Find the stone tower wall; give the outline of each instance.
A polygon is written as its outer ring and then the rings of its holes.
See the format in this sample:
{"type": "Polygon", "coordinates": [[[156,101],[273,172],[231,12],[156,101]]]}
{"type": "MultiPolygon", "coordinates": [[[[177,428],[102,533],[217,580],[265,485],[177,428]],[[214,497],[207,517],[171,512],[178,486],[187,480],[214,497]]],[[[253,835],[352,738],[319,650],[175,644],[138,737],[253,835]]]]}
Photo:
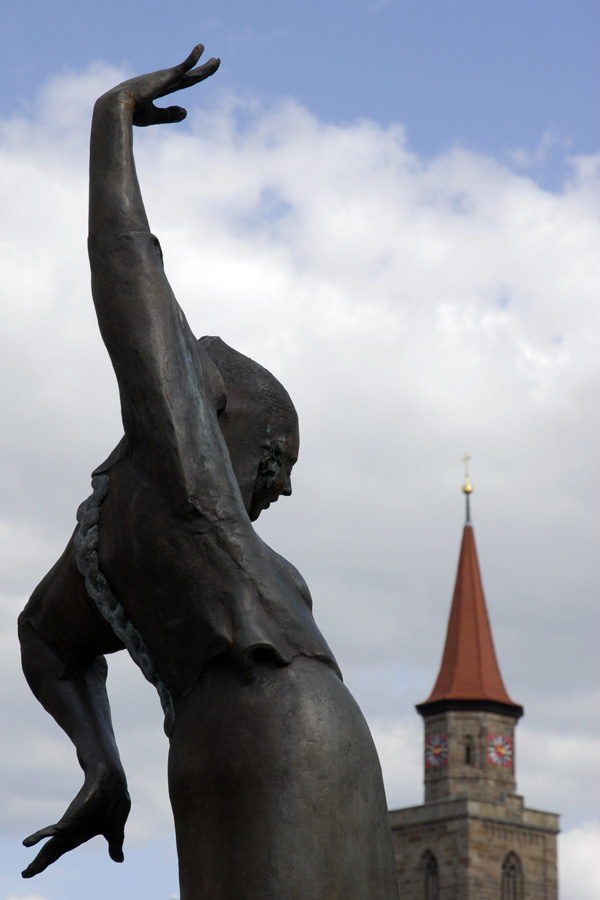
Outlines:
{"type": "Polygon", "coordinates": [[[557,816],[521,809],[521,823],[489,818],[490,811],[515,820],[519,818],[515,811],[498,804],[498,810],[488,809],[497,804],[481,804],[471,801],[458,801],[451,804],[436,804],[391,812],[391,821],[401,900],[426,900],[425,887],[424,854],[428,851],[434,854],[438,867],[438,900],[501,900],[502,866],[509,852],[516,854],[521,865],[523,877],[522,893],[518,900],[558,900],[556,853],[557,816]]]}

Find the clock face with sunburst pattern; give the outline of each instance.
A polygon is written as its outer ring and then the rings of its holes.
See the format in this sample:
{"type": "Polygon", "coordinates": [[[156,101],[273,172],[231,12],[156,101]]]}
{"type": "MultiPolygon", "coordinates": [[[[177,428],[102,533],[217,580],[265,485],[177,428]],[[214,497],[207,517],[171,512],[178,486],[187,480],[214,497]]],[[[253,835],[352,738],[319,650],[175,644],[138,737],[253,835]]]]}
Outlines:
{"type": "Polygon", "coordinates": [[[448,759],[448,749],[447,734],[429,736],[426,740],[425,748],[426,768],[437,768],[446,764],[448,759]]]}
{"type": "Polygon", "coordinates": [[[507,768],[512,766],[513,758],[513,746],[510,738],[500,735],[490,734],[488,737],[488,759],[491,764],[498,766],[507,768]]]}

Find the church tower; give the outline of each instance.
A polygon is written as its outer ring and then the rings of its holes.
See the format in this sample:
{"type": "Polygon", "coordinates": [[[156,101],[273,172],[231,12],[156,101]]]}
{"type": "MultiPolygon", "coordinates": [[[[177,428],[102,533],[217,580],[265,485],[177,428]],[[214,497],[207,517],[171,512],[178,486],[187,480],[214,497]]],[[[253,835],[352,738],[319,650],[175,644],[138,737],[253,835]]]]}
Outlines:
{"type": "Polygon", "coordinates": [[[470,511],[471,482],[465,456],[466,518],[441,668],[430,696],[415,707],[424,720],[424,761],[425,805],[390,812],[401,900],[557,900],[556,836],[558,832],[558,815],[525,809],[522,797],[515,793],[515,727],[524,710],[508,696],[498,665],[482,585],[470,511]]]}

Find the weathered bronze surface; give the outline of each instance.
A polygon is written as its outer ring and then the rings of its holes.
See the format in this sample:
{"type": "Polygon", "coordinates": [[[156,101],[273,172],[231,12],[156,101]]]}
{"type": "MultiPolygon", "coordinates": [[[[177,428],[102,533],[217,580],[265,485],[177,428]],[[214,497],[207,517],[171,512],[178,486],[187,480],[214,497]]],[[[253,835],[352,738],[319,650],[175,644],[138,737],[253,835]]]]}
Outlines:
{"type": "Polygon", "coordinates": [[[149,228],[134,166],[132,126],[179,122],[186,114],[182,108],[157,109],[154,100],[201,82],[218,70],[218,59],[195,67],[203,48],[197,47],[183,65],[125,81],[102,96],[95,105],[91,137],[89,243],[93,296],[101,332],[118,380],[125,437],[93,475],[91,497],[80,506],[76,530],[61,558],[36,589],[19,620],[24,672],[34,693],[75,744],[84,775],[83,786],[59,822],[26,838],[27,847],[49,838],[23,875],[29,878],[96,834],[105,836],[112,859],[120,861],[130,801],[112,727],[106,688],[106,654],[126,648],[160,693],[169,741],[169,788],[176,830],[182,900],[391,900],[398,895],[380,767],[367,725],[341,679],[335,659],[312,618],[309,589],[296,569],[262,542],[251,524],[278,496],[291,494],[290,474],[298,453],[298,418],[287,392],[266,370],[215,338],[195,339],[165,277],[160,246],[149,228]]]}

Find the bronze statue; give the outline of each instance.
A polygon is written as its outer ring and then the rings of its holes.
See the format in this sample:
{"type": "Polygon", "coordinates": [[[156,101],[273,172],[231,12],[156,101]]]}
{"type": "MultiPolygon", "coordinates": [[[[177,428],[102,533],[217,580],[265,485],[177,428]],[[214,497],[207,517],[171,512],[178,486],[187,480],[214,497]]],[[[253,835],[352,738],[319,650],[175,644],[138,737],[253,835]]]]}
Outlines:
{"type": "Polygon", "coordinates": [[[199,45],[182,65],[126,81],[104,94],[95,105],[91,134],[89,243],[93,296],[100,329],[118,380],[125,437],[92,478],[93,494],[78,510],[78,525],[63,555],[36,589],[19,620],[24,672],[35,695],[74,742],[84,774],[83,786],[58,823],[39,830],[24,841],[27,847],[49,838],[23,876],[34,876],[67,852],[99,833],[106,838],[111,859],[122,862],[124,827],[131,804],[113,732],[105,684],[107,667],[104,655],[126,648],[160,693],[170,743],[168,777],[177,838],[181,900],[393,900],[398,892],[379,762],[365,721],[342,681],[335,659],[313,620],[309,590],[294,567],[263,543],[250,524],[279,496],[291,494],[290,474],[298,453],[298,418],[287,392],[266,370],[215,338],[195,339],[165,277],[160,245],[149,229],[134,165],[132,127],[177,122],[187,115],[181,107],[156,108],[154,100],[201,82],[218,70],[218,59],[195,67],[203,49],[199,45]]]}

